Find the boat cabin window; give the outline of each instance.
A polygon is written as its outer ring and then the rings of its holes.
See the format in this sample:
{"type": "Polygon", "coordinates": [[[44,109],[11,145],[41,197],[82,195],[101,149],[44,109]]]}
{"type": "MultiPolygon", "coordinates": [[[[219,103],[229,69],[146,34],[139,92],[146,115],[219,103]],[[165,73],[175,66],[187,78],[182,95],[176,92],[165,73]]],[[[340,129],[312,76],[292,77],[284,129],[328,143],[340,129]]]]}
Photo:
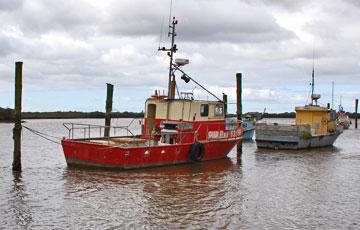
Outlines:
{"type": "Polygon", "coordinates": [[[176,135],[170,134],[163,134],[161,137],[160,142],[163,143],[172,144],[176,144],[176,135]]]}
{"type": "Polygon", "coordinates": [[[204,117],[208,116],[209,110],[209,105],[207,104],[201,104],[200,109],[200,114],[203,118],[204,117]]]}
{"type": "Polygon", "coordinates": [[[217,104],[215,107],[215,116],[223,116],[224,112],[223,108],[223,104],[217,104]]]}

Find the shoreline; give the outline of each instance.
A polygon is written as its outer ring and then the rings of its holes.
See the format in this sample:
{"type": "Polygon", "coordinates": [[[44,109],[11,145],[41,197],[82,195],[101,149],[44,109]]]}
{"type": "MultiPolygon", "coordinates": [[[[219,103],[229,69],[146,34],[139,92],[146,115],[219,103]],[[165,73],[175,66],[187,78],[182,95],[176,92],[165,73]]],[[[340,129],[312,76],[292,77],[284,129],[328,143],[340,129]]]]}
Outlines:
{"type": "Polygon", "coordinates": [[[12,121],[4,120],[0,120],[0,124],[4,124],[15,123],[12,121]]]}
{"type": "MultiPolygon", "coordinates": [[[[22,123],[25,123],[25,120],[48,120],[65,119],[104,119],[106,118],[98,117],[39,117],[35,118],[33,117],[29,118],[25,117],[26,118],[22,118],[22,123]]],[[[10,120],[0,120],[0,124],[5,124],[14,123],[14,121],[10,120]]],[[[112,119],[126,118],[130,119],[134,119],[138,118],[140,119],[144,117],[112,117],[112,119]]]]}

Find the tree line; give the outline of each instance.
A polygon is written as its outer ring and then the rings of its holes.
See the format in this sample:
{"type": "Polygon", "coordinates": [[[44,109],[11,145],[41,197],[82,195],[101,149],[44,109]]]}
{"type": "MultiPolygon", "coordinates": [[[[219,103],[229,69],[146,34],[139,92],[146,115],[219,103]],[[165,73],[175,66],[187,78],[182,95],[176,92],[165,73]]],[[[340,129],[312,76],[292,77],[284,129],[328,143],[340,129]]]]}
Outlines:
{"type": "MultiPolygon", "coordinates": [[[[54,112],[22,112],[22,118],[25,119],[57,119],[78,118],[104,118],[106,113],[97,111],[91,112],[68,111],[56,111],[54,112]]],[[[131,112],[126,111],[122,112],[113,112],[112,115],[113,118],[140,118],[144,116],[144,112],[131,112]]],[[[14,110],[9,108],[1,108],[0,106],[0,120],[3,121],[12,121],[14,117],[14,110]]]]}
{"type": "MultiPolygon", "coordinates": [[[[106,113],[97,111],[91,112],[67,111],[57,111],[53,112],[22,112],[22,119],[57,119],[78,118],[104,118],[106,113]]],[[[123,112],[113,112],[112,115],[113,118],[140,118],[144,117],[144,112],[131,112],[125,111],[123,112]]],[[[12,121],[14,117],[14,110],[10,108],[0,108],[0,121],[12,121]]],[[[282,113],[265,113],[261,116],[264,118],[295,118],[295,112],[286,112],[282,113]]],[[[348,113],[350,118],[355,118],[355,113],[348,113]]],[[[231,114],[228,116],[235,116],[235,114],[231,114]]]]}

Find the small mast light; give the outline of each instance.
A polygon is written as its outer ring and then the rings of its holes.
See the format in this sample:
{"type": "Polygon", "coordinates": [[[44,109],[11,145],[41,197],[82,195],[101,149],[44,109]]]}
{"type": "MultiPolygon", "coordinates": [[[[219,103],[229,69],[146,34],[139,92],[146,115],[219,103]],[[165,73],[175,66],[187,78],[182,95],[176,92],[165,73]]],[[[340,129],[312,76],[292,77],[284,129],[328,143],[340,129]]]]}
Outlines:
{"type": "Polygon", "coordinates": [[[181,79],[185,81],[185,83],[188,83],[190,80],[189,76],[188,78],[184,73],[181,77],[181,79]]]}

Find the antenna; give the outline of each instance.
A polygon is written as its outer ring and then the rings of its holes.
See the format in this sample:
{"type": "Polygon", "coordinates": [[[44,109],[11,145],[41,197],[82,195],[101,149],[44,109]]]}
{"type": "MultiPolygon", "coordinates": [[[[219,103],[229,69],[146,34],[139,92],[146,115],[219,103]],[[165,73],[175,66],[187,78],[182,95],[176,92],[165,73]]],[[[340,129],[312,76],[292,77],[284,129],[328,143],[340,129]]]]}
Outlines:
{"type": "Polygon", "coordinates": [[[163,16],[160,30],[159,43],[158,50],[160,50],[160,46],[162,41],[163,30],[164,18],[163,16]]]}
{"type": "Polygon", "coordinates": [[[340,96],[340,104],[342,108],[342,96],[340,96]]]}
{"type": "Polygon", "coordinates": [[[314,39],[313,46],[313,63],[312,76],[312,80],[311,87],[312,85],[311,92],[311,105],[313,105],[314,95],[314,65],[315,53],[314,55],[315,51],[315,41],[314,39]]]}
{"type": "Polygon", "coordinates": [[[332,104],[331,108],[333,111],[334,107],[334,81],[332,81],[332,104]]]}
{"type": "Polygon", "coordinates": [[[194,93],[194,91],[197,87],[196,86],[192,89],[192,93],[194,93]]]}
{"type": "Polygon", "coordinates": [[[169,17],[168,23],[169,27],[168,36],[169,38],[171,34],[171,25],[172,11],[172,0],[170,2],[169,17]]]}
{"type": "Polygon", "coordinates": [[[339,112],[342,112],[343,109],[342,104],[342,96],[340,96],[340,101],[339,108],[339,112]]]}
{"type": "Polygon", "coordinates": [[[314,68],[313,66],[312,75],[312,80],[311,87],[312,85],[311,92],[311,101],[312,99],[311,104],[312,106],[313,104],[313,102],[314,98],[313,100],[314,94],[314,68]]]}

